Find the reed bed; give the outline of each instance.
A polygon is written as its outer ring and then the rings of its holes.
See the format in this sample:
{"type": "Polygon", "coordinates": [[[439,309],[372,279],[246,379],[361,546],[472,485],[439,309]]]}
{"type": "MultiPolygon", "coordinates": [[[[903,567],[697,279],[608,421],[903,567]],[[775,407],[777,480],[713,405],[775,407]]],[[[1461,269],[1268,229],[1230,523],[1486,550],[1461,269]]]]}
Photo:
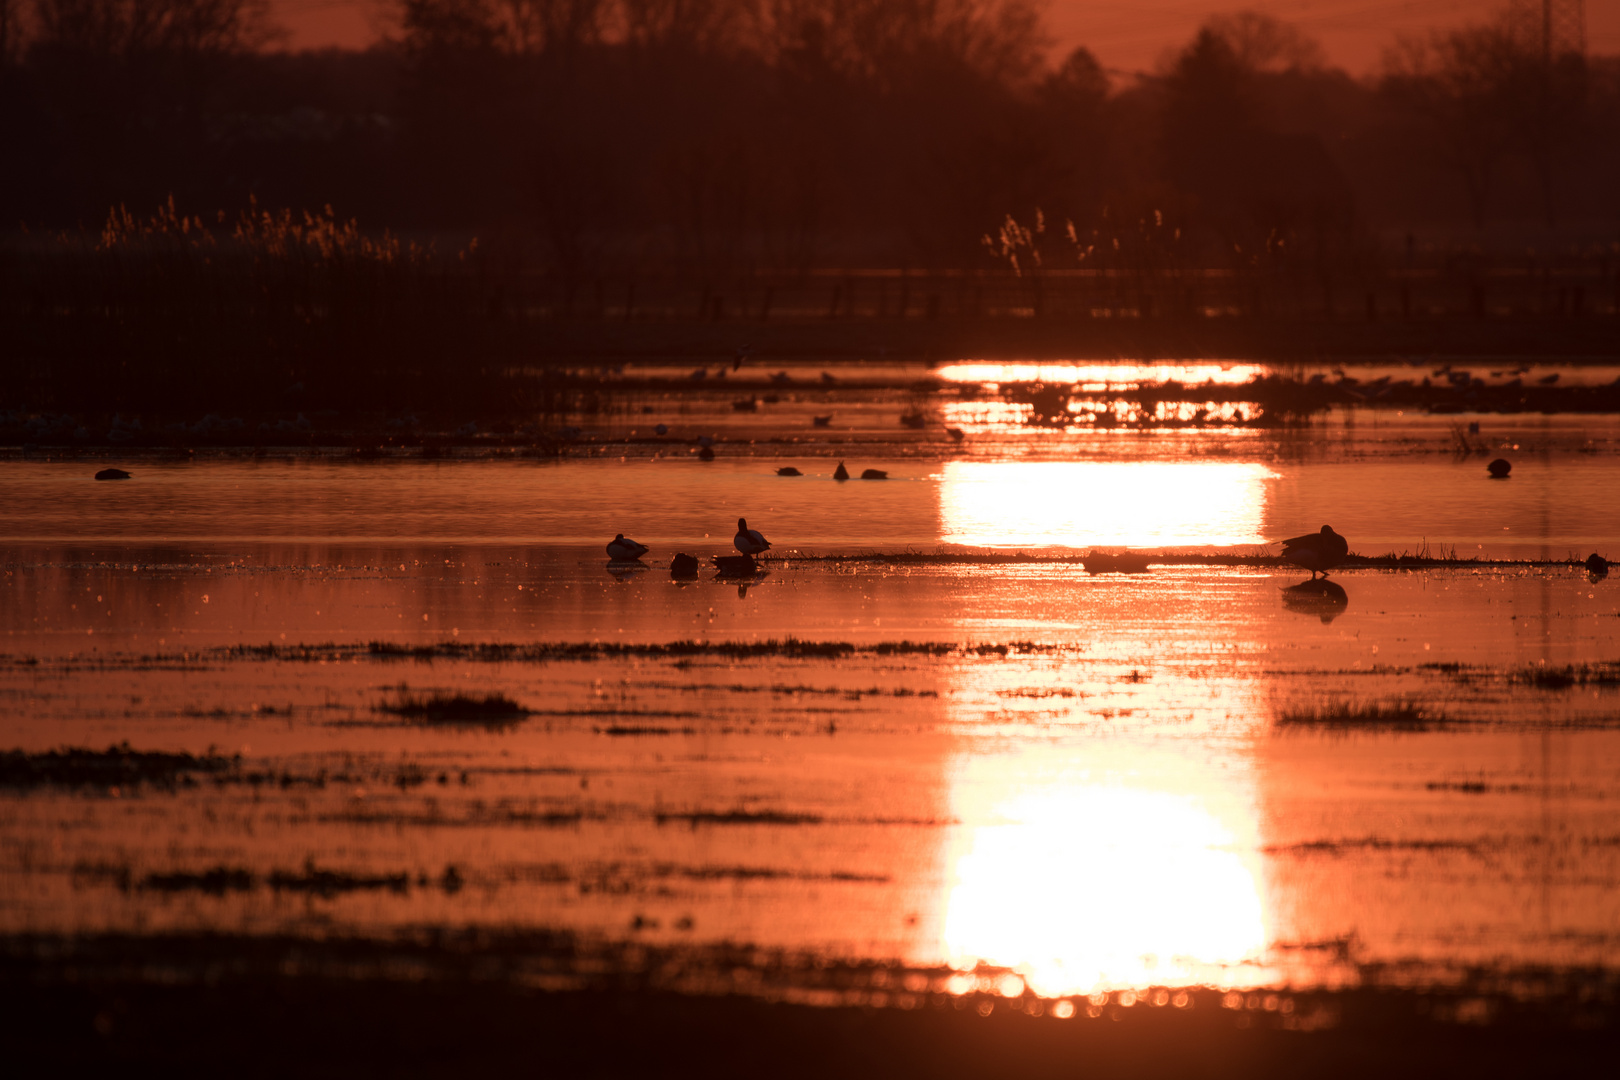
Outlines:
{"type": "Polygon", "coordinates": [[[170,415],[226,409],[257,414],[306,408],[386,409],[424,400],[509,404],[518,387],[503,362],[498,320],[489,319],[490,287],[475,239],[450,253],[385,232],[374,236],[326,208],[318,212],[271,211],[252,205],[233,219],[220,212],[211,220],[180,212],[171,201],[146,217],[115,207],[100,231],[33,235],[0,248],[0,321],[17,362],[0,377],[0,395],[40,409],[54,398],[84,411],[153,411],[170,415]]]}
{"type": "Polygon", "coordinates": [[[1324,705],[1285,709],[1277,714],[1276,723],[1286,728],[1340,731],[1392,731],[1423,732],[1444,723],[1446,717],[1424,704],[1403,698],[1386,701],[1356,702],[1348,700],[1337,700],[1324,705]]]}

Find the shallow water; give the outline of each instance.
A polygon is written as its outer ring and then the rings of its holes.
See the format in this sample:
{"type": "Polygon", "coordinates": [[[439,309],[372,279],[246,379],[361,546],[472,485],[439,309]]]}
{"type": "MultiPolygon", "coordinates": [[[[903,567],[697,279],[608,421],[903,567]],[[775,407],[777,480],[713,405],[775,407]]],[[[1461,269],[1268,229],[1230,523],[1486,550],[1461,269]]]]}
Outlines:
{"type": "Polygon", "coordinates": [[[98,485],[78,463],[13,462],[1,480],[0,746],[36,753],[64,745],[241,754],[233,769],[177,786],[26,787],[0,792],[0,932],[202,930],[386,935],[423,926],[566,929],[646,943],[729,943],[909,964],[1004,967],[1042,996],[1157,984],[1344,986],[1387,964],[1422,986],[1478,965],[1613,968],[1620,960],[1620,840],[1611,810],[1620,775],[1620,592],[1572,567],[1335,572],[1338,590],[1300,590],[1303,572],[1164,565],[1145,575],[1089,575],[1072,563],[971,566],[820,562],[796,554],[941,549],[1239,548],[1333,523],[1363,554],[1402,549],[1564,558],[1620,537],[1616,455],[1573,451],[1586,427],[1537,417],[1558,447],[1519,460],[1512,481],[1366,426],[1299,446],[1297,434],[1232,436],[1232,454],[1138,461],[855,448],[891,472],[887,483],[826,480],[834,459],[763,448],[708,464],[681,459],[339,463],[322,460],[138,464],[131,482],[98,485]],[[741,513],[787,556],[746,582],[669,578],[671,553],[721,554],[741,513]],[[433,692],[504,693],[530,714],[494,725],[412,722],[379,707],[433,692]],[[607,566],[600,544],[622,529],[654,547],[646,570],[607,566]],[[1337,707],[1422,717],[1412,730],[1318,724],[1337,707]],[[788,640],[842,645],[819,650],[659,649],[668,644],[788,640]],[[434,647],[414,658],[365,648],[372,641],[434,647]],[[790,462],[812,476],[775,477],[790,462]]]}

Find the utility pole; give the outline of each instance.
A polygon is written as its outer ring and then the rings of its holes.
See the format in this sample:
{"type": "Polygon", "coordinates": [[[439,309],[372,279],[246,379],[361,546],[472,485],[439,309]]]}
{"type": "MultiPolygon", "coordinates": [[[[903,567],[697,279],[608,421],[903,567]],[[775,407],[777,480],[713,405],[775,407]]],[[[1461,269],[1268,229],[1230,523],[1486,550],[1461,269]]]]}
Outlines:
{"type": "Polygon", "coordinates": [[[11,62],[13,48],[17,45],[20,37],[20,3],[16,0],[0,0],[0,69],[11,62]]]}
{"type": "Polygon", "coordinates": [[[1584,55],[1586,47],[1585,8],[1584,0],[1513,0],[1509,7],[1509,18],[1514,37],[1525,50],[1539,55],[1545,65],[1551,66],[1556,60],[1568,54],[1584,55]]]}
{"type": "Polygon", "coordinates": [[[1535,100],[1529,118],[1532,124],[1526,142],[1537,172],[1547,227],[1555,228],[1555,203],[1553,185],[1555,143],[1571,126],[1573,117],[1567,114],[1579,110],[1583,80],[1578,73],[1585,60],[1585,21],[1584,0],[1512,0],[1508,10],[1508,27],[1524,62],[1534,65],[1535,100]]]}

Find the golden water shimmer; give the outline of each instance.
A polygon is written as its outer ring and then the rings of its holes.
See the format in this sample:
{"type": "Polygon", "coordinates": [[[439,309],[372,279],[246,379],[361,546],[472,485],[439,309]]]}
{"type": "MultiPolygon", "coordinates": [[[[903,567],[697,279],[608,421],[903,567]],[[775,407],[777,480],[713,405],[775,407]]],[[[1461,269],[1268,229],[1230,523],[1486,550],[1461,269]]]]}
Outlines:
{"type": "Polygon", "coordinates": [[[1361,552],[1442,547],[1495,556],[1566,556],[1620,534],[1613,507],[1595,496],[1620,479],[1612,455],[1549,452],[1522,457],[1509,484],[1484,480],[1477,461],[1416,452],[1376,428],[1303,447],[1291,434],[1247,436],[1244,455],[1057,460],[1043,453],[876,457],[887,482],[832,481],[834,457],[337,463],[329,461],[148,463],[120,486],[96,485],[79,463],[16,462],[0,483],[9,511],[0,540],[0,745],[12,753],[0,799],[0,930],[9,933],[328,934],[383,940],[422,928],[565,932],[645,948],[730,948],[907,967],[929,994],[1078,999],[1161,988],[1345,987],[1392,970],[1420,986],[1493,964],[1588,970],[1614,965],[1620,862],[1609,805],[1620,784],[1620,595],[1579,566],[1481,564],[1408,571],[1344,569],[1307,596],[1296,569],[1159,564],[1145,574],[1088,574],[1072,557],[1119,549],[1251,552],[1329,521],[1361,552]],[[724,555],[743,515],[776,545],[753,577],[672,579],[673,554],[724,555]],[[602,544],[621,531],[652,547],[641,566],[608,563],[602,544]],[[972,564],[927,555],[1038,553],[1045,561],[972,564]],[[101,756],[96,775],[64,773],[63,747],[101,756]],[[456,713],[454,702],[493,703],[493,713],[456,713]]]}

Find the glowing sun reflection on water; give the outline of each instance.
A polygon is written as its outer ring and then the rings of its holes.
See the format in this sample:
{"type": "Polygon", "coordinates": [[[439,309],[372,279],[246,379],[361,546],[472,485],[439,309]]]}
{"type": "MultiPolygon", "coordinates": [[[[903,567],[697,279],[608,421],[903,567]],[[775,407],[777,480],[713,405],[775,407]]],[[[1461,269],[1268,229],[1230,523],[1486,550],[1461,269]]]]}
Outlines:
{"type": "Polygon", "coordinates": [[[1211,383],[1219,385],[1239,385],[1252,381],[1265,373],[1265,367],[1253,364],[1218,363],[1148,364],[1104,363],[1003,363],[970,361],[943,366],[935,373],[944,381],[956,383],[1043,383],[1077,385],[1088,391],[1128,388],[1174,381],[1189,385],[1211,383]]]}
{"type": "Polygon", "coordinates": [[[1261,543],[1267,481],[1275,475],[1267,467],[1252,463],[1204,462],[955,462],[946,463],[940,485],[942,540],[953,543],[983,546],[1174,546],[1261,543]]]}
{"type": "Polygon", "coordinates": [[[1154,986],[1254,984],[1262,980],[1267,928],[1255,852],[1255,829],[1251,803],[1228,769],[1201,771],[1184,762],[1182,779],[1152,787],[1049,771],[1017,755],[967,759],[953,792],[959,817],[980,823],[961,831],[948,855],[948,893],[944,901],[943,954],[959,969],[981,962],[1013,969],[1041,996],[1154,986]]]}

